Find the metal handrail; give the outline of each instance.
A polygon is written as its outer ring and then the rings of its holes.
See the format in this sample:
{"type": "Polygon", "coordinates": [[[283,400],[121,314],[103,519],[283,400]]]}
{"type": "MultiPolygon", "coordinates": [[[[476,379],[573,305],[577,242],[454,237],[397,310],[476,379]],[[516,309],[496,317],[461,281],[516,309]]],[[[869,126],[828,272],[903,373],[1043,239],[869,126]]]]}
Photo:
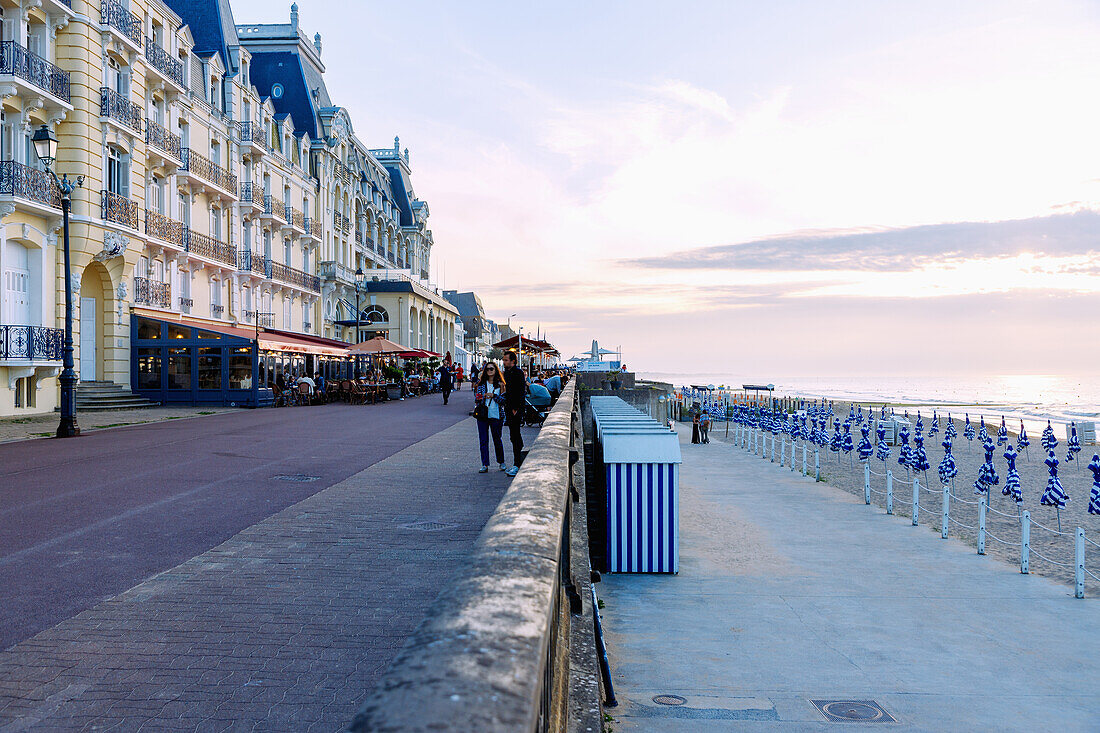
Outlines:
{"type": "Polygon", "coordinates": [[[62,349],[65,332],[61,329],[27,325],[0,325],[0,359],[11,360],[60,360],[62,356],[62,349]]]}
{"type": "Polygon", "coordinates": [[[236,198],[237,192],[237,176],[202,155],[189,148],[181,148],[182,170],[190,172],[229,192],[236,198]]]}
{"type": "Polygon", "coordinates": [[[184,228],[182,222],[174,220],[156,211],[146,209],[146,224],[145,228],[146,234],[182,247],[184,243],[184,228]]]}
{"type": "Polygon", "coordinates": [[[270,194],[264,195],[264,214],[272,217],[277,218],[285,223],[287,219],[285,204],[280,200],[275,198],[270,194]]]}
{"type": "Polygon", "coordinates": [[[141,106],[131,101],[124,95],[109,87],[100,87],[100,116],[102,117],[116,120],[136,131],[141,133],[143,116],[141,106]]]}
{"type": "Polygon", "coordinates": [[[145,56],[152,66],[180,86],[184,86],[183,63],[172,58],[170,54],[151,38],[146,35],[145,40],[145,56]]]}
{"type": "Polygon", "coordinates": [[[100,10],[101,18],[101,24],[112,27],[121,32],[124,36],[137,45],[141,46],[143,36],[141,19],[115,0],[101,0],[100,10]]]}
{"type": "Polygon", "coordinates": [[[139,211],[137,203],[119,194],[104,189],[101,193],[101,216],[104,220],[124,225],[136,230],[139,226],[139,211]]]}
{"type": "Polygon", "coordinates": [[[156,281],[146,278],[134,276],[134,303],[139,304],[144,304],[156,306],[167,309],[171,307],[171,288],[169,283],[156,281]]]}
{"type": "Polygon", "coordinates": [[[33,53],[15,41],[2,41],[0,45],[0,74],[10,74],[21,78],[39,88],[66,102],[70,102],[70,75],[47,60],[33,53]]]}
{"type": "Polygon", "coordinates": [[[31,167],[15,161],[0,161],[0,195],[9,195],[25,199],[56,208],[61,209],[61,192],[52,176],[48,173],[31,167]]]}
{"type": "Polygon", "coordinates": [[[177,160],[181,160],[182,139],[148,117],[146,119],[146,144],[156,148],[172,156],[177,160]]]}

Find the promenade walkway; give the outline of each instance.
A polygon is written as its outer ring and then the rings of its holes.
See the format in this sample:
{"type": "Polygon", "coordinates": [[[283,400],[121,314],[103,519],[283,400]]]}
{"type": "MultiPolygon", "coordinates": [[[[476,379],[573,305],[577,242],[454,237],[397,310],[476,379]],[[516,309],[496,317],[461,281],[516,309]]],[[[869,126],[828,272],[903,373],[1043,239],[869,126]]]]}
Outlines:
{"type": "Polygon", "coordinates": [[[681,571],[678,576],[606,575],[596,589],[606,606],[602,612],[619,707],[611,710],[614,731],[832,730],[852,725],[827,721],[811,700],[872,700],[899,722],[865,727],[909,730],[1100,731],[1100,700],[1095,693],[1100,674],[1100,599],[1074,600],[1071,588],[975,553],[974,549],[871,507],[843,491],[803,478],[726,444],[690,445],[683,431],[681,571]],[[654,695],[680,695],[686,702],[675,706],[656,704],[654,695]]]}
{"type": "MultiPolygon", "coordinates": [[[[252,524],[209,549],[0,652],[0,732],[30,730],[338,730],[349,722],[369,689],[467,553],[510,481],[503,473],[477,474],[476,433],[462,394],[446,408],[430,399],[358,409],[360,414],[424,410],[445,416],[416,443],[407,434],[394,438],[389,456],[252,524]]],[[[295,414],[298,420],[321,419],[323,408],[251,412],[254,420],[295,414]]],[[[318,442],[306,451],[322,465],[330,455],[330,446],[318,442]]],[[[284,467],[266,464],[262,471],[271,490],[282,484],[270,477],[284,467]]],[[[216,525],[216,501],[200,506],[216,525]]],[[[222,493],[221,500],[230,515],[235,497],[222,493]]],[[[197,464],[189,480],[197,486],[204,467],[197,464]]],[[[208,427],[223,417],[214,416],[190,423],[208,427]]],[[[373,436],[359,433],[354,440],[368,444],[373,436]]],[[[247,449],[241,444],[224,446],[228,452],[247,449]]],[[[259,501],[251,490],[238,500],[259,501]]]]}

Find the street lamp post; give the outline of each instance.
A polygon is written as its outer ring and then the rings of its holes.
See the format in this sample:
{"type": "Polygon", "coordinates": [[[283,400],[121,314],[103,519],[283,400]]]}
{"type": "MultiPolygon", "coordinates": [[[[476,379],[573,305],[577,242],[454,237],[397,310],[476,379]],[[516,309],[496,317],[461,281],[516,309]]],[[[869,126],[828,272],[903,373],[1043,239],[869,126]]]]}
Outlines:
{"type": "MultiPolygon", "coordinates": [[[[365,285],[365,274],[360,265],[355,272],[356,303],[355,324],[356,329],[355,338],[355,343],[359,343],[361,337],[360,330],[361,311],[360,308],[360,295],[361,291],[365,285]]],[[[360,376],[360,367],[361,357],[356,356],[355,377],[357,380],[360,376]]]]}
{"type": "Polygon", "coordinates": [[[61,387],[61,416],[55,436],[61,438],[78,436],[80,432],[75,413],[75,388],[77,381],[74,365],[72,329],[73,315],[69,223],[72,192],[83,184],[85,176],[80,175],[70,182],[65,173],[59,180],[52,168],[56,160],[58,141],[46,124],[42,125],[35,133],[32,138],[36,154],[60,190],[63,216],[63,239],[65,287],[65,334],[63,348],[63,370],[59,379],[61,387]]]}
{"type": "Polygon", "coordinates": [[[428,331],[429,341],[429,351],[435,351],[434,336],[434,307],[430,306],[429,311],[429,327],[428,331]]]}

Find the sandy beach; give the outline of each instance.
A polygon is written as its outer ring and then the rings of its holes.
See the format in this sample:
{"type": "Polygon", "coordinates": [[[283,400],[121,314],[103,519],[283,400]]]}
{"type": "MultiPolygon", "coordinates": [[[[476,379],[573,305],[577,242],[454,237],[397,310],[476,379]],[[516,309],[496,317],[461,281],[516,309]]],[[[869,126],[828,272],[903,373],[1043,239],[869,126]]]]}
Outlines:
{"type": "MultiPolygon", "coordinates": [[[[1074,579],[1074,534],[1078,526],[1084,529],[1087,537],[1100,543],[1100,516],[1086,513],[1092,485],[1092,474],[1086,467],[1100,446],[1083,444],[1078,462],[1065,462],[1066,442],[1061,434],[1055,452],[1060,462],[1059,477],[1069,500],[1061,512],[1061,536],[1045,529],[1058,530],[1057,510],[1039,503],[1049,478],[1039,435],[1028,431],[1030,460],[1022,451],[1017,463],[1023,501],[1019,506],[1011,497],[1002,495],[1007,468],[1002,445],[996,450],[994,463],[1000,482],[991,492],[987,517],[986,554],[1018,566],[1020,557],[1020,524],[1017,511],[1027,510],[1032,520],[1030,540],[1030,572],[1043,574],[1072,586],[1074,579]]],[[[969,442],[963,435],[964,421],[953,418],[958,434],[952,449],[958,469],[950,512],[949,533],[976,546],[979,508],[973,486],[984,457],[975,422],[975,439],[969,442]]],[[[944,452],[940,444],[947,425],[946,415],[940,414],[940,433],[928,439],[931,415],[924,418],[925,443],[930,469],[920,477],[921,491],[919,521],[924,528],[941,532],[942,490],[937,469],[944,452]]],[[[911,517],[912,475],[898,463],[899,446],[892,446],[886,463],[872,456],[872,504],[886,508],[885,486],[887,468],[894,473],[894,515],[911,517]]],[[[855,449],[850,454],[834,453],[826,447],[820,448],[821,480],[855,495],[863,496],[864,468],[855,449]]],[[[1100,576],[1100,549],[1086,542],[1086,568],[1100,576]]],[[[710,436],[724,443],[734,443],[735,427],[731,422],[727,439],[724,423],[715,423],[710,436]]],[[[809,470],[813,471],[813,443],[796,442],[796,471],[801,467],[801,446],[808,445],[809,470]]],[[[1100,594],[1100,582],[1086,576],[1086,593],[1100,594]]],[[[834,412],[843,420],[849,409],[848,404],[834,403],[834,412]]],[[[995,442],[999,423],[986,427],[995,442]]],[[[859,427],[852,426],[854,443],[859,445],[859,427]]],[[[1014,446],[1018,433],[1009,428],[1010,439],[1014,446]]],[[[791,445],[788,435],[786,453],[789,461],[791,445]]],[[[776,465],[775,471],[791,469],[776,465]]],[[[875,442],[874,430],[869,437],[875,442]]],[[[713,446],[697,446],[707,450],[713,446]]]]}

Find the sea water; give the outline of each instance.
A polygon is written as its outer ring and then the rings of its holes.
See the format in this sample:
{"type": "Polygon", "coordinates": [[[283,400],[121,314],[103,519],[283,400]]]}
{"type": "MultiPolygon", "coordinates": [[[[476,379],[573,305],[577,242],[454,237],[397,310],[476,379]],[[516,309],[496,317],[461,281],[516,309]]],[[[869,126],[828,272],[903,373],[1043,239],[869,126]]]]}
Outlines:
{"type": "MultiPolygon", "coordinates": [[[[959,419],[967,412],[976,426],[980,416],[984,416],[994,436],[1003,414],[1011,431],[1016,432],[1022,419],[1032,439],[1036,438],[1048,420],[1057,424],[1076,422],[1100,422],[1100,375],[1067,376],[1055,375],[998,375],[986,377],[941,377],[853,376],[831,377],[773,377],[760,380],[715,373],[678,373],[639,372],[639,378],[673,383],[676,387],[716,385],[740,389],[743,384],[775,384],[775,395],[830,399],[869,405],[886,403],[900,406],[896,410],[922,411],[927,426],[933,408],[943,415],[948,412],[959,419]]],[[[1064,429],[1056,432],[1060,441],[1064,439],[1064,429]]]]}

